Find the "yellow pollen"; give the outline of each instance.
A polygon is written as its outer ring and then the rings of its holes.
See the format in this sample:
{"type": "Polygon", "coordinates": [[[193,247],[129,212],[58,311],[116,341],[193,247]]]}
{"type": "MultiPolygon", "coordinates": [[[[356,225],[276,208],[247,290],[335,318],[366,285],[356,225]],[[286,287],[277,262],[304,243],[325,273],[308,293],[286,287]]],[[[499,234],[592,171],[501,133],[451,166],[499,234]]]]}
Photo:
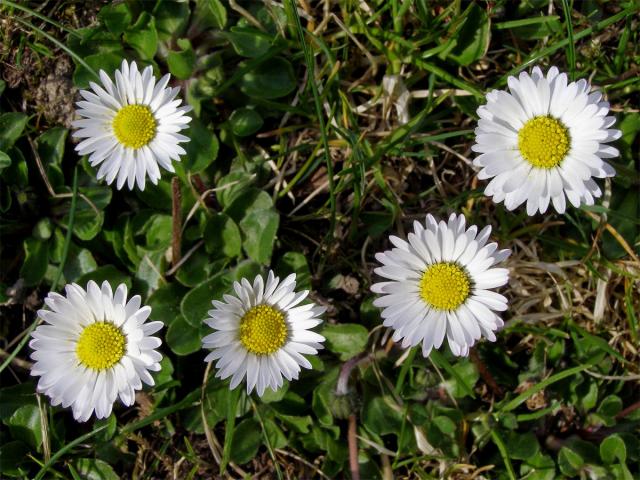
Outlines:
{"type": "Polygon", "coordinates": [[[429,266],[424,273],[420,282],[420,293],[423,300],[432,307],[439,310],[454,310],[464,303],[470,294],[471,284],[468,274],[460,267],[454,263],[444,262],[440,262],[429,266]]]}
{"type": "Polygon", "coordinates": [[[247,311],[242,318],[240,324],[240,335],[239,339],[243,346],[250,352],[259,355],[267,355],[272,354],[280,349],[286,342],[288,335],[288,331],[285,319],[285,315],[277,309],[268,305],[263,304],[253,307],[247,311]]]}
{"type": "Polygon", "coordinates": [[[126,342],[126,338],[120,329],[110,322],[96,322],[84,328],[77,343],[76,352],[78,358],[83,365],[94,370],[101,371],[109,368],[118,363],[125,353],[126,342]]]}
{"type": "Polygon", "coordinates": [[[570,149],[570,138],[568,130],[560,121],[550,116],[538,116],[527,121],[518,133],[518,146],[521,154],[525,160],[535,167],[549,169],[557,166],[563,161],[570,149]]]}
{"type": "Polygon", "coordinates": [[[125,106],[119,110],[112,122],[113,131],[117,139],[122,145],[135,149],[141,148],[146,145],[155,137],[157,124],[156,120],[148,106],[135,104],[125,106]]]}

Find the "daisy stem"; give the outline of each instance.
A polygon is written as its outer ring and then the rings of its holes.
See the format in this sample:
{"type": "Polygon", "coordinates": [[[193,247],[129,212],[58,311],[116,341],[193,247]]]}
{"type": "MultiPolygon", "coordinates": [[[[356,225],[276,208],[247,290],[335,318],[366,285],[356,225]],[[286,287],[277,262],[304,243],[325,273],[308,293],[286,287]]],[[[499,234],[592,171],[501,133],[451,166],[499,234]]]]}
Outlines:
{"type": "Polygon", "coordinates": [[[569,70],[571,82],[575,80],[575,71],[576,63],[575,50],[575,46],[573,34],[573,29],[571,17],[571,8],[568,0],[562,0],[562,4],[567,32],[568,45],[567,58],[569,65],[569,70]]]}
{"type": "Polygon", "coordinates": [[[281,471],[273,450],[271,444],[268,434],[266,430],[264,422],[260,413],[257,405],[252,397],[250,397],[251,402],[253,409],[260,424],[264,437],[266,446],[274,464],[275,469],[279,480],[283,479],[282,473],[281,471]]]}
{"type": "Polygon", "coordinates": [[[408,372],[412,365],[415,356],[419,347],[412,347],[411,351],[403,363],[396,382],[395,388],[395,392],[399,395],[402,387],[404,383],[404,380],[408,372]]]}
{"type": "Polygon", "coordinates": [[[181,204],[182,197],[179,177],[173,177],[171,182],[172,190],[172,218],[173,222],[172,243],[172,264],[174,267],[180,262],[181,256],[182,219],[181,204]]]}
{"type": "MultiPolygon", "coordinates": [[[[56,290],[64,268],[68,254],[74,224],[78,193],[78,176],[77,167],[74,170],[74,174],[72,191],[71,204],[69,212],[69,220],[67,226],[67,231],[61,259],[57,274],[51,286],[50,291],[56,290]]],[[[0,374],[9,365],[30,339],[30,335],[39,323],[39,319],[35,319],[25,332],[21,341],[7,357],[0,367],[0,374]]]]}
{"type": "Polygon", "coordinates": [[[76,446],[84,442],[109,426],[107,423],[101,426],[96,428],[90,432],[79,437],[68,443],[54,454],[49,461],[46,462],[35,477],[34,480],[41,480],[47,472],[50,467],[61,457],[67,452],[71,450],[76,446]]]}
{"type": "Polygon", "coordinates": [[[512,464],[505,444],[500,435],[498,434],[497,429],[491,429],[491,436],[493,441],[497,447],[503,459],[508,475],[511,480],[516,480],[516,475],[512,464]]]}

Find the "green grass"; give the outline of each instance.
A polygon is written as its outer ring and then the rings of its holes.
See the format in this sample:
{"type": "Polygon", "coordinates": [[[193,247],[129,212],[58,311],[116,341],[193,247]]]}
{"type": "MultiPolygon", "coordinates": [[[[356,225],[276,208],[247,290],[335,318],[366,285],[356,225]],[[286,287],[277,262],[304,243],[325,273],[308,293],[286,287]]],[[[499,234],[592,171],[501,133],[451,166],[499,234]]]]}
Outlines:
{"type": "Polygon", "coordinates": [[[0,478],[89,478],[343,478],[471,478],[637,478],[640,474],[639,350],[640,272],[638,58],[637,3],[632,1],[589,2],[524,0],[513,2],[399,0],[367,2],[231,2],[215,0],[68,3],[0,0],[0,361],[0,478]],[[595,206],[529,217],[520,209],[510,212],[486,198],[472,162],[476,110],[489,90],[506,87],[508,77],[536,66],[560,68],[574,79],[586,78],[604,91],[623,137],[615,144],[622,154],[611,162],[619,175],[600,185],[605,193],[595,206]],[[427,212],[441,217],[464,212],[469,224],[493,225],[492,238],[512,251],[510,284],[501,290],[511,301],[496,343],[479,342],[470,358],[456,358],[445,347],[424,359],[418,347],[408,352],[392,342],[372,301],[376,252],[389,248],[388,235],[404,236],[427,212]],[[133,408],[117,404],[109,419],[77,424],[68,410],[50,406],[48,397],[36,394],[27,343],[46,294],[74,281],[84,286],[90,280],[125,283],[153,309],[151,319],[164,321],[161,371],[154,375],[157,386],[141,391],[133,408]],[[174,177],[182,195],[174,215],[171,174],[143,192],[118,190],[95,180],[96,170],[76,155],[70,127],[76,95],[102,69],[112,73],[124,58],[153,66],[156,76],[168,72],[193,110],[190,143],[174,177]],[[229,291],[232,281],[272,269],[281,276],[294,271],[315,302],[329,307],[321,331],[330,341],[299,380],[261,398],[230,390],[203,361],[201,323],[212,300],[229,291]],[[384,91],[384,78],[401,80],[397,92],[384,91]],[[408,105],[398,100],[404,87],[413,94],[408,105]],[[182,261],[176,266],[170,253],[178,247],[182,261]],[[347,381],[336,394],[338,377],[347,381]]]}

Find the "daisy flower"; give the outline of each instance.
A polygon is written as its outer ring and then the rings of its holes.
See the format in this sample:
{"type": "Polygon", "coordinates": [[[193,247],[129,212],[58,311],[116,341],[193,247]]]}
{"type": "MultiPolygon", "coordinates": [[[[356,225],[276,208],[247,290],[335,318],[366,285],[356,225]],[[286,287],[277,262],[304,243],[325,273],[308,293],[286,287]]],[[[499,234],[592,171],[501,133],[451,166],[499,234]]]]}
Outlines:
{"type": "Polygon", "coordinates": [[[124,59],[120,70],[115,71],[115,84],[104,71],[100,71],[101,86],[93,82],[89,83],[93,91],[81,90],[80,95],[85,99],[77,103],[78,107],[77,113],[84,118],[73,122],[73,126],[79,129],[72,136],[85,139],[75,147],[80,155],[90,154],[89,161],[92,166],[101,165],[96,176],[99,180],[104,178],[109,185],[117,179],[117,188],[121,189],[126,184],[131,191],[136,183],[140,190],[144,190],[146,176],[155,185],[161,177],[159,166],[173,173],[172,160],[178,161],[186,152],[179,144],[191,140],[178,132],[186,128],[191,119],[186,113],[192,109],[188,106],[180,106],[182,100],[176,98],[180,88],[166,88],[171,75],[167,74],[157,83],[151,66],[146,67],[141,74],[135,62],[129,64],[124,59]]]}
{"type": "Polygon", "coordinates": [[[374,300],[374,305],[383,309],[381,314],[385,325],[394,329],[393,340],[397,342],[401,340],[404,348],[417,345],[421,342],[423,355],[427,357],[433,348],[439,348],[446,336],[450,348],[454,355],[467,356],[470,348],[482,336],[493,342],[496,338],[494,332],[504,325],[503,320],[494,312],[507,310],[507,298],[491,290],[508,282],[508,269],[492,267],[510,256],[510,250],[497,250],[497,243],[487,243],[492,228],[488,225],[478,233],[476,225],[465,229],[465,216],[452,214],[446,224],[443,220],[438,223],[431,214],[426,216],[426,227],[416,221],[407,241],[391,235],[390,240],[395,247],[391,250],[376,254],[376,258],[383,266],[376,268],[375,273],[389,280],[373,284],[370,290],[381,295],[374,300]]]}
{"type": "Polygon", "coordinates": [[[309,291],[295,292],[296,274],[291,274],[282,281],[270,271],[266,280],[259,274],[251,284],[246,278],[233,284],[236,295],[223,295],[224,302],[212,300],[214,308],[208,312],[209,316],[204,322],[216,331],[203,338],[203,347],[212,350],[205,358],[206,363],[216,359],[217,377],[224,379],[231,377],[230,388],[234,389],[246,376],[246,388],[248,395],[255,388],[259,396],[263,396],[266,386],[275,391],[283,385],[283,377],[288,380],[297,379],[301,366],[310,369],[311,365],[303,354],[316,355],[325,340],[323,336],[310,330],[322,322],[320,316],[326,309],[311,303],[298,306],[308,295],[309,291]]]}
{"type": "Polygon", "coordinates": [[[487,95],[487,103],[476,110],[480,118],[476,131],[476,143],[471,149],[481,154],[474,161],[474,165],[482,168],[478,175],[479,179],[491,179],[485,190],[485,194],[492,197],[495,203],[504,202],[506,208],[511,211],[525,202],[528,215],[545,212],[551,202],[559,214],[565,211],[567,198],[574,207],[594,204],[594,198],[601,197],[601,190],[593,179],[615,176],[615,170],[602,159],[618,157],[619,151],[606,143],[620,138],[621,132],[612,128],[616,118],[608,115],[609,103],[602,100],[602,94],[596,91],[590,93],[591,86],[585,79],[568,83],[567,76],[555,67],[550,68],[545,77],[539,67],[535,67],[530,75],[524,71],[517,77],[508,77],[509,92],[494,90],[487,95]]]}
{"type": "Polygon", "coordinates": [[[29,345],[34,350],[30,357],[35,361],[30,374],[39,377],[37,391],[50,396],[52,405],[71,406],[75,420],[83,422],[88,420],[95,410],[96,418],[107,418],[111,413],[113,404],[118,397],[127,406],[133,405],[135,398],[135,390],[140,390],[143,382],[151,386],[155,383],[149,371],[159,371],[162,357],[155,349],[161,345],[161,340],[151,335],[163,327],[163,323],[159,321],[145,323],[151,311],[149,306],[140,307],[142,299],[137,295],[126,302],[127,288],[125,284],[119,285],[114,294],[109,283],[104,281],[101,288],[91,280],[85,289],[76,284],[65,285],[66,297],[51,291],[44,300],[49,309],[39,310],[38,316],[46,323],[35,328],[29,345]]]}

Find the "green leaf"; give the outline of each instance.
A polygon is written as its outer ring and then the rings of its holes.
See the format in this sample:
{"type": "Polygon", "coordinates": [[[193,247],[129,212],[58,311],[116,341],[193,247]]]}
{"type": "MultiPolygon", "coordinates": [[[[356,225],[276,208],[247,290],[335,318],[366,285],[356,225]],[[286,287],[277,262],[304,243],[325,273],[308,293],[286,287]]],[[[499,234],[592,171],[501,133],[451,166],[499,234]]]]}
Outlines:
{"type": "Polygon", "coordinates": [[[68,134],[68,129],[61,127],[54,127],[39,136],[37,140],[37,145],[39,154],[44,165],[47,166],[51,164],[60,165],[64,154],[65,144],[68,134]]]}
{"type": "Polygon", "coordinates": [[[463,14],[464,22],[458,30],[454,33],[455,45],[452,50],[449,51],[448,56],[455,60],[460,65],[466,66],[483,57],[486,53],[488,49],[490,41],[490,19],[485,9],[472,2],[463,14]]]}
{"type": "Polygon", "coordinates": [[[223,211],[238,223],[252,212],[267,210],[273,208],[273,201],[271,197],[266,191],[256,188],[250,188],[246,189],[240,189],[234,194],[232,202],[223,211]]]}
{"type": "Polygon", "coordinates": [[[108,5],[102,8],[98,14],[98,18],[105,24],[108,30],[116,35],[122,34],[127,28],[131,24],[132,16],[126,3],[121,3],[114,5],[108,5]]]}
{"type": "Polygon", "coordinates": [[[105,265],[94,269],[94,270],[83,275],[76,279],[76,283],[82,286],[86,285],[91,279],[100,285],[105,281],[107,281],[113,286],[114,290],[119,284],[124,283],[130,289],[132,285],[130,277],[116,268],[114,265],[105,265]]]}
{"type": "Polygon", "coordinates": [[[6,422],[14,439],[23,441],[26,443],[39,450],[42,443],[42,425],[40,411],[38,407],[34,405],[24,405],[17,409],[6,422]]]}
{"type": "Polygon", "coordinates": [[[86,249],[80,249],[72,243],[69,249],[69,253],[63,271],[64,277],[67,282],[75,282],[84,275],[92,272],[97,268],[97,264],[90,250],[86,249]]]}
{"type": "Polygon", "coordinates": [[[266,265],[270,262],[273,249],[279,224],[279,216],[275,209],[266,209],[250,212],[240,223],[240,227],[244,236],[243,247],[248,256],[255,261],[266,265]]]}
{"type": "Polygon", "coordinates": [[[46,272],[48,264],[48,244],[33,238],[26,238],[23,244],[25,255],[25,259],[20,271],[20,275],[24,280],[26,286],[34,286],[38,284],[44,276],[46,272]]]}
{"type": "Polygon", "coordinates": [[[618,396],[614,395],[609,395],[603,399],[598,408],[597,413],[607,417],[614,417],[622,410],[623,404],[622,400],[618,396]]]}
{"type": "Polygon", "coordinates": [[[28,117],[26,114],[17,112],[6,113],[0,114],[0,150],[7,151],[22,134],[28,121],[28,117]]]}
{"type": "Polygon", "coordinates": [[[28,458],[29,448],[23,441],[8,441],[0,446],[0,473],[9,476],[15,476],[26,477],[27,469],[23,467],[28,458]]]}
{"type": "Polygon", "coordinates": [[[187,155],[183,157],[182,162],[176,165],[176,169],[182,168],[186,171],[192,174],[200,173],[206,169],[217,158],[219,146],[218,140],[213,131],[202,123],[195,117],[190,123],[190,127],[184,134],[192,140],[185,145],[187,155]]]}
{"type": "Polygon", "coordinates": [[[229,118],[232,132],[239,137],[249,136],[260,130],[263,124],[263,120],[260,114],[252,108],[243,107],[234,111],[229,118]]]}
{"type": "Polygon", "coordinates": [[[287,274],[296,273],[297,290],[311,290],[311,275],[306,256],[298,252],[286,252],[280,259],[275,270],[283,279],[287,274]]]}
{"type": "Polygon", "coordinates": [[[320,333],[327,338],[326,345],[327,349],[332,352],[338,354],[339,358],[344,361],[364,351],[368,341],[368,331],[364,326],[357,324],[347,324],[326,325],[320,333]]]}
{"type": "Polygon", "coordinates": [[[5,152],[1,151],[0,151],[0,174],[1,174],[3,170],[11,165],[11,159],[5,152]]]}
{"type": "Polygon", "coordinates": [[[577,475],[580,469],[584,464],[583,458],[576,452],[567,447],[562,447],[559,454],[558,459],[558,465],[562,473],[566,475],[571,477],[577,475]]]}
{"type": "Polygon", "coordinates": [[[117,480],[120,478],[109,464],[100,459],[86,458],[82,458],[75,461],[74,464],[77,471],[83,480],[117,480]]]}
{"type": "Polygon", "coordinates": [[[210,217],[207,221],[203,234],[206,251],[210,254],[216,254],[218,257],[220,253],[229,258],[240,256],[242,250],[242,242],[239,228],[235,222],[227,215],[223,213],[217,213],[210,217]]]}
{"type": "Polygon", "coordinates": [[[445,385],[446,387],[455,398],[461,398],[468,395],[473,397],[473,387],[477,382],[479,378],[479,374],[474,364],[467,360],[462,360],[452,366],[451,371],[452,378],[447,381],[445,385]]]}
{"type": "Polygon", "coordinates": [[[175,278],[183,285],[187,287],[195,287],[207,280],[211,275],[212,271],[218,272],[220,268],[225,264],[226,260],[219,260],[214,263],[210,263],[210,257],[204,249],[199,249],[184,262],[176,273],[175,278]]]}
{"type": "Polygon", "coordinates": [[[124,37],[125,42],[134,47],[142,59],[149,60],[153,58],[157,50],[158,42],[158,35],[156,30],[155,19],[147,12],[142,12],[135,24],[125,32],[124,37]]]}
{"type": "Polygon", "coordinates": [[[150,250],[166,249],[170,244],[171,246],[173,223],[172,216],[163,214],[156,214],[151,216],[144,226],[146,241],[146,247],[150,250]]]}
{"type": "Polygon", "coordinates": [[[280,428],[274,421],[270,419],[266,419],[264,422],[264,429],[268,438],[271,448],[274,449],[278,448],[280,449],[286,447],[287,443],[287,440],[283,432],[280,428]]]}
{"type": "MultiPolygon", "coordinates": [[[[84,61],[97,72],[102,69],[112,77],[115,71],[120,68],[123,58],[123,53],[119,52],[102,52],[84,57],[84,61]]],[[[74,84],[79,88],[87,88],[90,81],[97,81],[96,77],[89,71],[81,65],[77,65],[73,77],[74,84]]]]}
{"type": "Polygon", "coordinates": [[[237,54],[245,57],[254,58],[260,57],[266,53],[273,43],[273,38],[258,29],[250,27],[233,26],[226,35],[229,39],[234,49],[237,54]]]}
{"type": "Polygon", "coordinates": [[[506,432],[505,444],[511,458],[521,460],[527,460],[537,454],[540,450],[540,446],[536,436],[531,432],[522,433],[512,432],[506,432]]]}
{"type": "MultiPolygon", "coordinates": [[[[242,170],[235,170],[221,178],[217,183],[218,190],[216,193],[217,198],[221,205],[225,209],[229,208],[241,197],[245,197],[246,195],[247,189],[252,182],[252,176],[248,173],[242,170]]],[[[242,208],[239,213],[239,217],[231,215],[232,217],[237,222],[241,220],[244,210],[242,208]]]]}
{"type": "Polygon", "coordinates": [[[52,230],[53,226],[51,220],[47,217],[46,217],[37,222],[32,231],[32,235],[37,239],[41,241],[47,240],[52,237],[53,232],[52,230]]]}
{"type": "Polygon", "coordinates": [[[613,434],[604,439],[600,445],[600,456],[605,464],[612,464],[617,458],[623,465],[626,461],[627,454],[625,442],[618,434],[613,434]]]}
{"type": "Polygon", "coordinates": [[[180,303],[188,290],[177,283],[173,282],[162,286],[152,293],[146,302],[151,308],[151,319],[162,321],[166,325],[170,325],[173,321],[181,315],[180,308],[180,303]]]}
{"type": "Polygon", "coordinates": [[[190,78],[195,67],[196,61],[196,56],[188,39],[178,39],[177,44],[181,47],[181,51],[170,51],[167,56],[167,62],[170,73],[179,79],[184,80],[190,78]]]}
{"type": "Polygon", "coordinates": [[[293,68],[289,61],[281,57],[274,57],[271,60],[260,65],[253,70],[246,72],[241,78],[239,84],[240,89],[246,96],[264,99],[273,99],[280,98],[289,94],[295,89],[297,83],[293,68]]]}
{"type": "Polygon", "coordinates": [[[201,347],[201,340],[200,329],[189,324],[181,314],[172,320],[166,333],[166,342],[173,352],[177,355],[187,355],[198,351],[201,347]]]}
{"type": "Polygon", "coordinates": [[[402,423],[402,415],[400,411],[392,406],[393,400],[389,397],[385,396],[381,397],[378,396],[373,398],[364,405],[362,416],[362,421],[365,427],[370,431],[378,435],[393,434],[399,435],[402,423]]]}
{"type": "Polygon", "coordinates": [[[233,461],[239,464],[245,464],[255,457],[262,442],[262,430],[257,420],[250,418],[244,420],[237,425],[235,429],[231,445],[230,456],[233,461]]]}
{"type": "Polygon", "coordinates": [[[195,22],[199,27],[199,28],[204,30],[212,28],[222,30],[226,24],[227,20],[227,13],[225,8],[219,0],[197,0],[194,14],[195,22]]]}
{"type": "Polygon", "coordinates": [[[168,37],[179,37],[185,29],[189,21],[190,11],[190,7],[189,2],[167,1],[162,3],[161,7],[154,10],[157,31],[162,33],[163,38],[168,37]]]}
{"type": "Polygon", "coordinates": [[[0,420],[3,421],[11,416],[20,407],[28,404],[36,406],[37,402],[35,392],[35,384],[30,381],[6,387],[0,389],[0,420]]]}
{"type": "MultiPolygon", "coordinates": [[[[107,187],[97,186],[93,187],[83,187],[78,190],[82,195],[78,195],[77,205],[73,229],[74,234],[81,240],[87,241],[93,239],[101,230],[104,219],[104,208],[110,203],[112,195],[111,189],[107,187]]],[[[71,202],[69,198],[65,207],[66,212],[60,223],[66,227],[69,221],[68,214],[71,202]]]]}
{"type": "Polygon", "coordinates": [[[155,290],[162,285],[166,283],[163,276],[165,262],[164,255],[164,251],[150,251],[145,253],[140,261],[135,277],[137,281],[140,290],[146,298],[148,296],[155,290]]]}
{"type": "Polygon", "coordinates": [[[194,328],[199,328],[207,317],[207,311],[213,308],[210,301],[214,300],[221,299],[223,294],[228,292],[232,282],[227,274],[220,273],[199,285],[186,294],[181,303],[181,312],[187,322],[194,328]]]}

